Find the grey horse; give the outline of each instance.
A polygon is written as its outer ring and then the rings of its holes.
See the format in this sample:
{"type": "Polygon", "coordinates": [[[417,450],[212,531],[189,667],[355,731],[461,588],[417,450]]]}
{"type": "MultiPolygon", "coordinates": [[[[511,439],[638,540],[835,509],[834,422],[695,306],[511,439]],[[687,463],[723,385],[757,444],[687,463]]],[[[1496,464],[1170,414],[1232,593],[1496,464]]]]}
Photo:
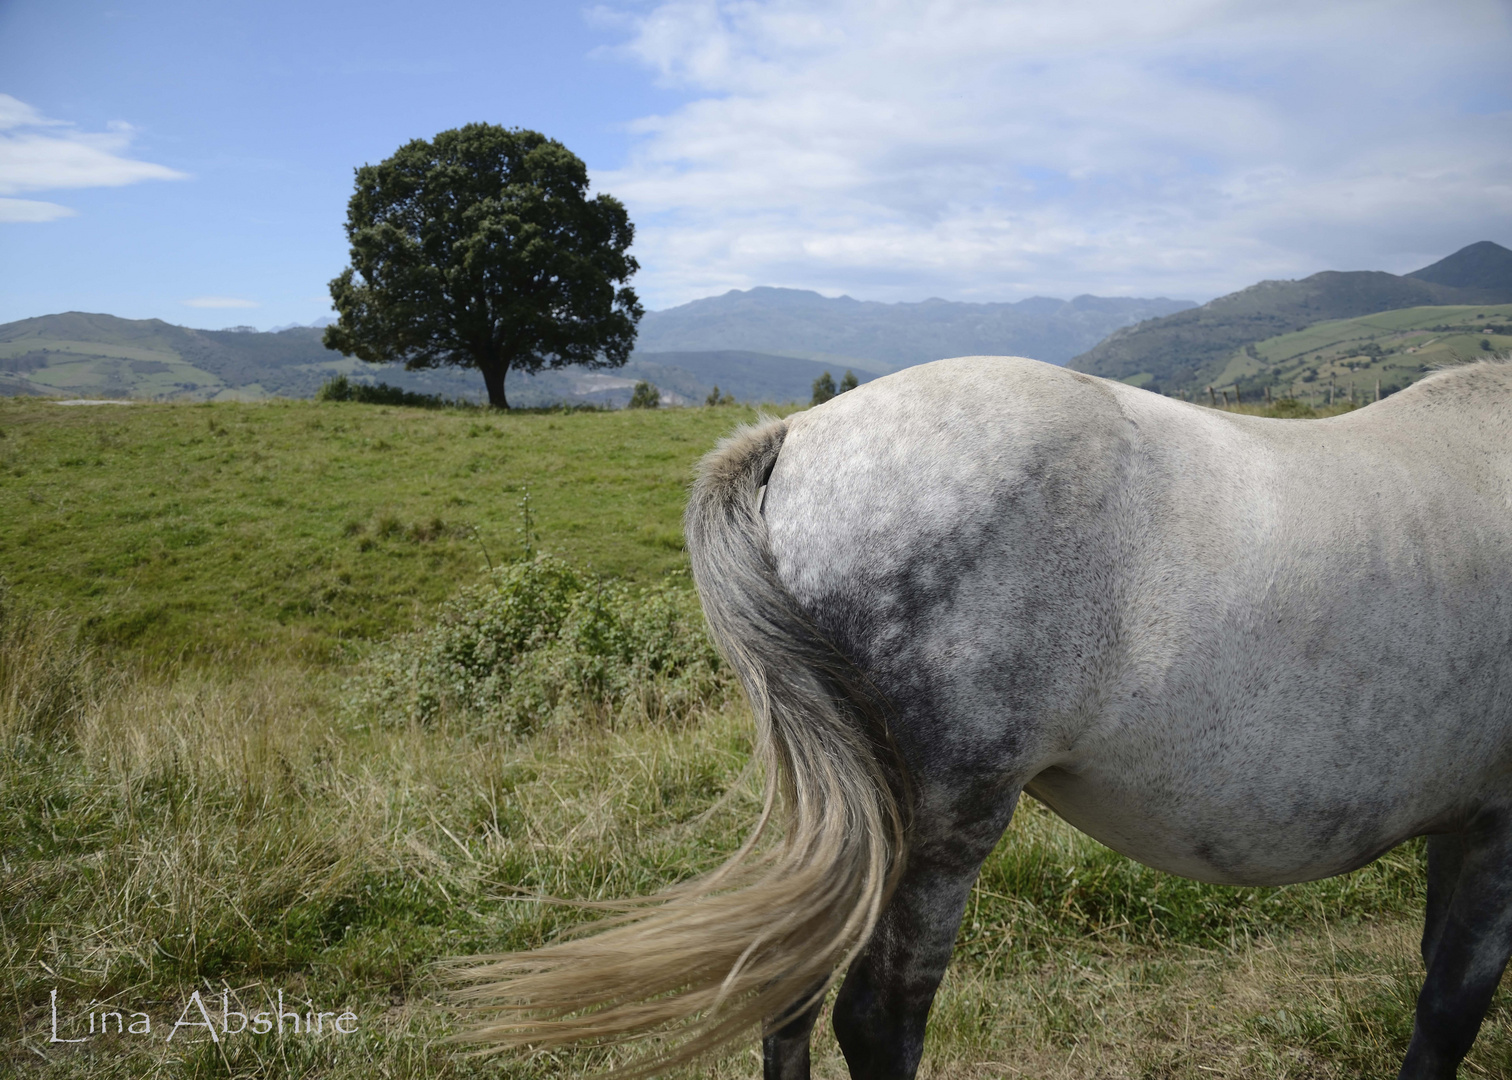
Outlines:
{"type": "Polygon", "coordinates": [[[607,930],[471,969],[473,999],[502,1011],[478,1036],[521,1046],[613,1039],[683,1021],[684,1038],[630,1069],[643,1075],[732,1039],[762,1019],[766,1080],[806,1078],[810,1034],[826,990],[843,975],[832,1022],[853,1078],[912,1078],[920,1062],[926,1019],[975,876],[1027,790],[1080,830],[1146,865],[1207,882],[1265,886],[1323,878],[1359,868],[1408,838],[1427,835],[1429,870],[1423,988],[1401,1078],[1451,1078],[1474,1040],[1512,949],[1512,364],[1485,362],[1439,372],[1369,408],[1318,422],[1221,413],[1027,359],[973,356],[906,369],[795,416],[740,431],[706,459],[686,514],[689,550],[709,625],[750,695],[769,778],[768,809],[754,838],[722,869],[609,921],[607,930]],[[778,842],[759,841],[769,820],[783,825],[778,842]]]}

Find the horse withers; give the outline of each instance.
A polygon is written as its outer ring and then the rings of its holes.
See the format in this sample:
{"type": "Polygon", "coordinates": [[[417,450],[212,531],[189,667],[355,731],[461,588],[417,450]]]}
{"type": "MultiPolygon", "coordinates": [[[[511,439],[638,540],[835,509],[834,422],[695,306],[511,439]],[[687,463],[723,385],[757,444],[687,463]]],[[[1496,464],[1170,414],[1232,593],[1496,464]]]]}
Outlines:
{"type": "Polygon", "coordinates": [[[920,1061],[926,1019],[975,876],[1027,790],[1079,829],[1144,864],[1207,882],[1274,886],[1355,870],[1408,838],[1428,835],[1428,904],[1422,951],[1427,972],[1401,1077],[1450,1078],[1471,1045],[1512,950],[1512,365],[1490,361],[1442,371],[1368,408],[1326,420],[1276,420],[1218,412],[1027,359],[974,356],[909,368],[794,416],[739,431],[705,459],[686,514],[688,548],[710,628],[749,693],[768,779],[767,809],[750,841],[722,868],[610,921],[604,931],[470,969],[472,999],[500,1010],[476,1037],[525,1047],[609,1040],[660,1028],[682,1036],[629,1070],[644,1075],[722,1044],[763,1022],[767,1080],[807,1077],[809,1037],[826,990],[843,974],[833,1025],[854,1078],[912,1078],[920,1061]],[[785,830],[774,845],[757,842],[770,821],[785,830]]]}

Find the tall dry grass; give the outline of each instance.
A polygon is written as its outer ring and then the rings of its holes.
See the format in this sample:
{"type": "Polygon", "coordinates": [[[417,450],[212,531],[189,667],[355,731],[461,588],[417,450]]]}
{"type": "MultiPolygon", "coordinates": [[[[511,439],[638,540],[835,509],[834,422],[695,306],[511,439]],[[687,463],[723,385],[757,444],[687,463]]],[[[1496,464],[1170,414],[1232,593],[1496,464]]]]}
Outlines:
{"type": "MultiPolygon", "coordinates": [[[[700,713],[675,726],[642,717],[592,718],[513,741],[481,737],[466,719],[360,728],[339,720],[337,676],[291,667],[230,667],[219,675],[121,672],[80,646],[63,620],[7,602],[0,625],[0,1073],[44,1077],[537,1077],[578,1075],[637,1050],[556,1053],[480,1063],[441,1043],[453,1027],[433,965],[445,957],[532,947],[569,929],[583,913],[530,899],[537,894],[599,899],[642,894],[716,866],[740,841],[761,805],[761,779],[749,772],[749,717],[737,708],[700,713]],[[46,1043],[49,991],[80,1007],[97,1000],[173,1019],[191,990],[227,991],[248,1005],[273,994],[357,1012],[361,1031],[348,1040],[260,1037],[229,1041],[108,1038],[73,1047],[46,1043]]],[[[1176,880],[1118,858],[1027,800],[976,889],[931,1024],[924,1077],[1346,1077],[1390,1074],[1404,1047],[1420,970],[1414,949],[1421,900],[1420,853],[1411,847],[1349,878],[1280,890],[1233,890],[1176,880]]],[[[1466,1076],[1512,1077],[1512,1010],[1501,996],[1466,1068],[1466,1076]]],[[[749,1078],[760,1073],[754,1035],[735,1050],[684,1075],[749,1078]]],[[[844,1065],[823,1023],[816,1039],[816,1076],[842,1077],[844,1065]]]]}
{"type": "Polygon", "coordinates": [[[446,955],[537,944],[563,924],[563,910],[520,898],[520,891],[600,897],[646,891],[713,865],[732,841],[755,793],[747,784],[715,806],[746,764],[748,745],[738,716],[709,716],[706,723],[667,727],[630,714],[523,743],[478,738],[461,719],[377,729],[336,723],[338,680],[290,667],[244,668],[224,682],[190,671],[166,677],[112,671],[79,645],[59,618],[10,606],[0,627],[0,855],[0,996],[15,1009],[5,1056],[20,1062],[39,1049],[56,1069],[66,1057],[88,1071],[130,1059],[146,1070],[161,1044],[61,1050],[38,1045],[51,989],[73,1001],[167,1010],[194,990],[273,990],[355,1010],[382,1026],[400,1022],[439,1036],[447,1018],[437,1003],[430,965],[446,955]]]}

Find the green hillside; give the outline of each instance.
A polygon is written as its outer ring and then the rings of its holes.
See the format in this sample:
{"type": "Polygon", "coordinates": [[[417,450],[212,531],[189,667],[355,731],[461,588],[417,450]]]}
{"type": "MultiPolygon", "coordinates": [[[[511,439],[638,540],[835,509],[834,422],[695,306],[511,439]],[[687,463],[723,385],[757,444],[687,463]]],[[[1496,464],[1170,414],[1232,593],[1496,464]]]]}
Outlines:
{"type": "MultiPolygon", "coordinates": [[[[71,312],[0,325],[0,394],[203,401],[255,401],[272,397],[309,398],[329,379],[339,374],[366,384],[382,381],[413,392],[460,400],[481,401],[484,385],[476,371],[452,368],[409,372],[399,366],[373,365],[326,350],[319,328],[297,327],[275,332],[194,330],[157,320],[127,320],[108,315],[71,312]]],[[[838,380],[847,365],[744,351],[641,352],[620,368],[597,370],[574,367],[508,376],[507,387],[512,406],[539,407],[564,402],[623,407],[639,379],[658,385],[664,405],[701,404],[714,386],[744,402],[808,401],[813,381],[826,369],[838,380]]],[[[870,371],[851,365],[862,383],[874,377],[870,371]]]]}
{"type": "MultiPolygon", "coordinates": [[[[1255,399],[1269,386],[1273,396],[1293,395],[1303,400],[1325,400],[1331,383],[1337,394],[1373,399],[1378,382],[1383,396],[1403,388],[1440,365],[1512,351],[1512,304],[1497,305],[1417,307],[1316,324],[1300,331],[1272,337],[1230,353],[1223,368],[1210,384],[1217,391],[1237,389],[1244,399],[1255,399]]],[[[1206,386],[1187,388],[1206,394],[1206,386]]]]}
{"type": "Polygon", "coordinates": [[[1479,307],[1512,302],[1512,251],[1483,241],[1412,274],[1400,276],[1375,271],[1323,272],[1298,281],[1265,281],[1205,305],[1117,331],[1093,349],[1074,358],[1068,366],[1089,373],[1122,380],[1163,392],[1193,392],[1222,381],[1236,350],[1324,322],[1351,319],[1400,309],[1450,305],[1479,307]]]}
{"type": "Polygon", "coordinates": [[[0,393],[203,400],[257,400],[268,396],[309,397],[325,381],[337,374],[370,375],[373,369],[359,361],[330,352],[320,344],[320,330],[298,327],[275,334],[198,330],[155,320],[128,320],[102,314],[72,312],[18,321],[0,327],[0,393]]]}

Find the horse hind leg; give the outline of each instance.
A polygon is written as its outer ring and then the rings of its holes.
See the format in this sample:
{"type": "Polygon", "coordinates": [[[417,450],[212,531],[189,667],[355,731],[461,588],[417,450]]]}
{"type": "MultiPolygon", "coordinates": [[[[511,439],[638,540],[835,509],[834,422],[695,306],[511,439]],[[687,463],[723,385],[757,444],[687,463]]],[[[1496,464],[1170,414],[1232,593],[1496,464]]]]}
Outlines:
{"type": "Polygon", "coordinates": [[[1016,789],[1000,793],[995,805],[944,839],[937,830],[932,841],[917,837],[911,841],[906,869],[867,946],[852,963],[835,1002],[833,1025],[852,1077],[856,1080],[912,1080],[921,1060],[928,1013],[950,957],[964,910],[979,869],[1006,827],[1018,798],[1016,789]]]}
{"type": "Polygon", "coordinates": [[[1418,1001],[1412,1038],[1399,1080],[1452,1080],[1473,1043],[1512,952],[1512,814],[1499,810],[1484,814],[1461,833],[1432,837],[1429,842],[1429,899],[1423,946],[1427,975],[1418,1001]]]}
{"type": "Polygon", "coordinates": [[[823,1004],[822,996],[803,1009],[767,1022],[763,1038],[763,1080],[810,1080],[810,1038],[823,1004]]]}
{"type": "Polygon", "coordinates": [[[1432,834],[1427,841],[1427,899],[1421,951],[1425,968],[1431,968],[1434,955],[1463,866],[1465,850],[1463,837],[1460,833],[1432,834]]]}

